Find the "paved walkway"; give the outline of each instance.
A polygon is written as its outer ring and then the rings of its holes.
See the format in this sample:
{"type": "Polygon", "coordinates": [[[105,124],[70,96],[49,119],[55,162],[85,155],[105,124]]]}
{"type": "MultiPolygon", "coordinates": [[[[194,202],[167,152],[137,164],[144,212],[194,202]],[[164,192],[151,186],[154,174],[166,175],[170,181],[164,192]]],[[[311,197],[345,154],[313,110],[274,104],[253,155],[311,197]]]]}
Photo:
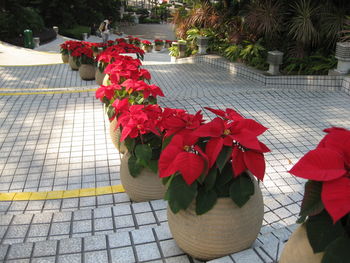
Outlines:
{"type": "MultiPolygon", "coordinates": [[[[0,67],[0,198],[9,197],[9,201],[0,201],[0,261],[11,262],[189,262],[200,262],[182,253],[172,238],[167,224],[166,203],[162,200],[138,203],[132,203],[125,193],[111,190],[120,183],[119,176],[120,156],[111,143],[109,136],[109,125],[100,102],[94,98],[94,92],[89,90],[97,87],[94,81],[81,81],[77,72],[71,70],[64,63],[40,66],[0,67]],[[45,198],[39,200],[37,191],[45,192],[45,198]],[[19,193],[31,192],[30,196],[19,193]]],[[[194,112],[206,106],[217,108],[233,107],[245,116],[254,118],[270,129],[262,139],[273,151],[266,155],[267,165],[266,179],[261,186],[264,195],[265,213],[262,231],[252,248],[214,261],[242,263],[276,262],[286,239],[294,229],[302,195],[304,181],[291,176],[286,172],[304,153],[313,148],[322,137],[322,129],[332,126],[350,127],[350,113],[349,96],[339,91],[270,87],[263,86],[257,82],[235,76],[206,64],[172,64],[166,52],[146,54],[144,66],[152,73],[152,82],[163,88],[166,97],[159,100],[161,105],[182,108],[194,112]]],[[[24,50],[30,54],[37,55],[36,51],[24,50]]]]}

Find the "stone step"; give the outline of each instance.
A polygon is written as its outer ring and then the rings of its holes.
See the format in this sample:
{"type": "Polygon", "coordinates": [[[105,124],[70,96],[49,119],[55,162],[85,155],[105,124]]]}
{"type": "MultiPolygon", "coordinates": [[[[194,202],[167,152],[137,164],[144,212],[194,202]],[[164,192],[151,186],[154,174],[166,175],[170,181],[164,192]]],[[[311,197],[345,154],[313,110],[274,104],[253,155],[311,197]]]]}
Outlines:
{"type": "Polygon", "coordinates": [[[113,206],[102,207],[91,209],[80,209],[73,211],[52,212],[30,213],[13,215],[9,214],[5,215],[0,215],[0,244],[8,244],[28,242],[48,240],[54,240],[75,237],[79,237],[95,235],[101,235],[119,232],[123,232],[136,229],[156,226],[167,221],[166,214],[166,209],[167,203],[163,200],[153,200],[155,201],[127,204],[117,204],[113,206]]]}
{"type": "MultiPolygon", "coordinates": [[[[9,262],[13,260],[17,262],[77,262],[93,262],[175,262],[202,262],[192,258],[184,253],[176,244],[173,239],[167,223],[165,222],[158,226],[108,234],[82,237],[74,237],[57,240],[51,240],[0,245],[0,261],[9,262]]],[[[253,244],[252,248],[221,258],[209,261],[213,263],[231,262],[238,263],[254,262],[259,263],[268,263],[277,262],[285,241],[293,230],[295,226],[291,226],[275,230],[268,234],[263,235],[259,235],[258,240],[253,244]]]]}
{"type": "MultiPolygon", "coordinates": [[[[153,200],[155,201],[136,203],[119,203],[103,207],[83,209],[71,209],[74,211],[44,212],[40,212],[32,213],[29,211],[24,214],[13,214],[0,215],[0,244],[9,244],[50,240],[99,235],[121,232],[142,228],[150,228],[161,224],[167,221],[166,211],[167,203],[163,200],[153,200]]],[[[300,197],[291,193],[287,195],[264,196],[265,212],[263,226],[261,230],[261,234],[268,234],[276,229],[295,223],[297,217],[290,211],[292,207],[296,214],[299,210],[298,204],[300,197]]]]}

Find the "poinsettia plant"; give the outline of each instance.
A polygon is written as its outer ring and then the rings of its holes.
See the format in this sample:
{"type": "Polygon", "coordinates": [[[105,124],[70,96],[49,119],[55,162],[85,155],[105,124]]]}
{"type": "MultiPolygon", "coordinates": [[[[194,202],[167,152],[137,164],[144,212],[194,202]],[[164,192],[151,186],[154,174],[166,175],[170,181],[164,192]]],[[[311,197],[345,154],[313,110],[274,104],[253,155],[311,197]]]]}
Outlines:
{"type": "Polygon", "coordinates": [[[302,157],[293,167],[290,171],[291,174],[308,180],[305,185],[305,192],[301,207],[299,223],[304,223],[306,230],[308,239],[314,253],[324,252],[322,263],[346,262],[350,257],[350,169],[350,130],[335,127],[324,130],[327,134],[318,145],[316,149],[312,150],[302,157]]]}
{"type": "Polygon", "coordinates": [[[164,43],[164,41],[160,39],[155,39],[154,41],[155,45],[163,45],[164,43]]]}
{"type": "Polygon", "coordinates": [[[79,66],[82,64],[87,64],[94,65],[95,61],[95,59],[93,55],[93,52],[90,45],[89,46],[84,45],[77,48],[72,51],[71,55],[78,66],[79,66]]]}
{"type": "Polygon", "coordinates": [[[207,123],[203,123],[197,113],[185,126],[183,121],[175,118],[171,119],[171,125],[178,128],[172,135],[171,141],[162,152],[159,162],[159,175],[167,186],[166,199],[172,212],[177,213],[182,209],[186,210],[195,199],[197,215],[204,214],[212,208],[219,197],[229,197],[241,208],[254,193],[254,184],[251,173],[259,180],[263,180],[265,169],[264,153],[270,150],[256,138],[268,129],[254,120],[245,118],[232,109],[226,109],[225,111],[206,108],[219,116],[207,123]]]}
{"type": "Polygon", "coordinates": [[[64,43],[60,44],[60,53],[64,55],[68,55],[69,54],[68,51],[68,44],[66,40],[64,43]]]}
{"type": "Polygon", "coordinates": [[[142,40],[142,42],[141,40],[142,46],[147,46],[145,47],[152,46],[152,43],[150,41],[146,40],[142,40]]]}
{"type": "Polygon", "coordinates": [[[140,174],[143,169],[147,168],[156,173],[158,172],[158,161],[162,147],[163,133],[161,124],[162,108],[158,105],[132,105],[130,106],[126,99],[119,101],[116,111],[119,115],[118,120],[117,127],[121,127],[121,142],[125,141],[125,145],[127,148],[130,155],[128,162],[129,171],[131,176],[136,177],[140,174]]]}

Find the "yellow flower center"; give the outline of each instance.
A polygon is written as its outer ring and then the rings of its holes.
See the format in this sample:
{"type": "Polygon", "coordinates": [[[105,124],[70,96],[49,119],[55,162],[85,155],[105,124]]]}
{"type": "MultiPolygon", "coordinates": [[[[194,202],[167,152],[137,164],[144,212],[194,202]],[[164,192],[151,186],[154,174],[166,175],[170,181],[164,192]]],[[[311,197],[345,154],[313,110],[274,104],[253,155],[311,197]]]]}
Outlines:
{"type": "Polygon", "coordinates": [[[229,129],[225,129],[224,131],[224,135],[228,135],[231,134],[231,133],[229,129]]]}
{"type": "Polygon", "coordinates": [[[182,148],[186,151],[189,152],[191,147],[187,145],[186,145],[182,148]]]}

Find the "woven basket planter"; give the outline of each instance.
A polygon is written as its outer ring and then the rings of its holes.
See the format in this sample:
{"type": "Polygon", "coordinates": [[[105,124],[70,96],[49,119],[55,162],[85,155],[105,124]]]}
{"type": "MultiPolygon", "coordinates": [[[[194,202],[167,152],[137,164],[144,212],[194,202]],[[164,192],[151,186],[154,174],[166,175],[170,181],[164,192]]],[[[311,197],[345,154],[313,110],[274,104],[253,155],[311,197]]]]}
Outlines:
{"type": "Polygon", "coordinates": [[[69,56],[69,58],[68,62],[72,70],[78,70],[79,68],[75,62],[72,56],[69,56]]]}
{"type": "Polygon", "coordinates": [[[121,135],[121,131],[120,128],[116,128],[117,124],[117,120],[115,119],[111,122],[110,123],[110,133],[111,139],[115,147],[120,153],[124,154],[127,150],[127,149],[124,142],[120,142],[121,135]]]}
{"type": "Polygon", "coordinates": [[[151,46],[142,46],[142,49],[147,53],[153,52],[152,51],[153,47],[151,46]]]}
{"type": "Polygon", "coordinates": [[[81,64],[79,68],[79,72],[81,79],[86,80],[93,80],[95,79],[95,75],[96,69],[94,65],[88,64],[81,64]]]}
{"type": "Polygon", "coordinates": [[[263,199],[261,191],[255,179],[255,193],[241,209],[229,198],[219,198],[213,208],[203,215],[196,215],[194,201],[187,210],[181,210],[175,215],[168,206],[167,213],[169,226],[174,239],[180,248],[193,257],[204,260],[214,259],[249,248],[256,239],[262,226],[264,212],[263,199]]]}
{"type": "Polygon", "coordinates": [[[161,51],[163,47],[163,45],[155,45],[155,51],[161,51]]]}
{"type": "Polygon", "coordinates": [[[142,202],[152,200],[163,199],[166,189],[162,184],[161,180],[156,173],[153,172],[146,168],[142,170],[140,174],[135,178],[130,175],[128,165],[128,161],[130,157],[130,153],[126,153],[123,157],[121,161],[120,170],[120,176],[121,182],[124,188],[130,199],[136,202],[142,202]]]}
{"type": "Polygon", "coordinates": [[[295,230],[286,244],[283,250],[280,258],[279,263],[321,263],[324,254],[323,252],[314,254],[311,246],[307,237],[306,229],[304,225],[301,225],[295,230]]]}
{"type": "Polygon", "coordinates": [[[103,80],[104,80],[106,74],[102,72],[101,73],[99,69],[96,69],[95,76],[96,83],[99,85],[102,85],[103,84],[103,80]]]}
{"type": "Polygon", "coordinates": [[[65,54],[61,54],[61,56],[63,63],[68,63],[69,59],[69,55],[65,54]]]}

